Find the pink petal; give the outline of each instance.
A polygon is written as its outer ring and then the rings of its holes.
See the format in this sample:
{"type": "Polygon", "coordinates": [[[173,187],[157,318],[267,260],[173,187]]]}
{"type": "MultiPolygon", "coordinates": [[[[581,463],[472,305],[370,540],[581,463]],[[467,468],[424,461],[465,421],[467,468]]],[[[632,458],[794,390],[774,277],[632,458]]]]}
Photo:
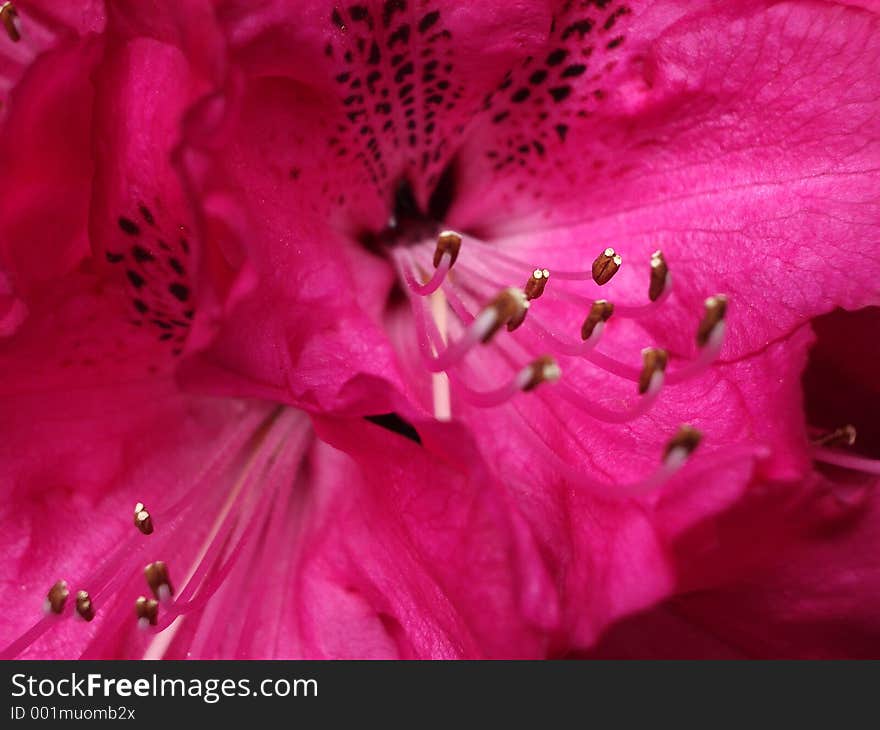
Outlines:
{"type": "MultiPolygon", "coordinates": [[[[585,73],[564,82],[569,94],[560,104],[523,104],[499,126],[484,122],[485,133],[471,136],[460,206],[452,212],[455,221],[510,235],[497,244],[548,268],[582,268],[605,246],[614,245],[627,262],[646,261],[651,251],[662,248],[676,277],[675,299],[657,324],[671,333],[683,310],[696,311],[702,298],[717,291],[732,295],[739,308],[731,313],[726,357],[738,357],[782,336],[809,317],[837,306],[855,308],[878,301],[878,210],[874,193],[878,183],[877,77],[864,71],[877,65],[880,53],[877,16],[833,5],[777,4],[771,7],[735,2],[720,12],[698,12],[675,21],[674,9],[633,6],[631,14],[618,16],[610,32],[598,21],[583,41],[550,44],[568,51],[567,60],[549,69],[555,80],[584,44],[592,48],[585,73]],[[538,130],[547,153],[526,152],[524,169],[512,164],[500,171],[484,154],[500,141],[530,134],[540,109],[548,106],[552,116],[538,130]],[[547,125],[566,124],[565,141],[547,125]]],[[[622,288],[644,297],[644,279],[627,282],[622,288]]],[[[492,109],[511,108],[508,100],[492,109]]]]}
{"type": "Polygon", "coordinates": [[[852,516],[850,523],[832,530],[806,532],[786,549],[766,556],[757,570],[737,580],[726,581],[713,590],[683,596],[612,628],[589,656],[647,658],[653,656],[667,658],[873,658],[880,649],[880,636],[876,623],[880,593],[880,564],[878,556],[878,526],[876,505],[869,505],[863,513],[852,516]]]}
{"type": "Polygon", "coordinates": [[[254,8],[241,2],[223,2],[219,10],[238,61],[253,75],[286,77],[320,93],[336,114],[333,126],[310,141],[320,150],[330,142],[345,165],[354,157],[363,158],[357,178],[370,187],[369,177],[387,202],[399,178],[411,177],[418,201],[424,206],[443,169],[463,137],[464,128],[483,103],[484,97],[501,79],[506,69],[526,56],[533,46],[543,43],[551,21],[549,2],[517,3],[500,11],[491,5],[466,5],[440,0],[423,3],[372,0],[343,7],[325,0],[302,2],[278,0],[254,8]]]}

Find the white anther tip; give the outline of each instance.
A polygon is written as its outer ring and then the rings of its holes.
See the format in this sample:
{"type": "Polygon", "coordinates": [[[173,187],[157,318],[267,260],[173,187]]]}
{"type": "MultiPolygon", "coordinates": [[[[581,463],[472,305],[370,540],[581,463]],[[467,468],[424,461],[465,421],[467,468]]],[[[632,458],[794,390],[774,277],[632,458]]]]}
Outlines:
{"type": "Polygon", "coordinates": [[[544,382],[556,382],[561,378],[562,374],[560,366],[555,362],[546,364],[543,368],[542,374],[544,382]]]}
{"type": "Polygon", "coordinates": [[[687,448],[681,447],[676,447],[670,450],[664,461],[664,465],[670,470],[675,471],[681,468],[687,461],[690,454],[687,448]]]}

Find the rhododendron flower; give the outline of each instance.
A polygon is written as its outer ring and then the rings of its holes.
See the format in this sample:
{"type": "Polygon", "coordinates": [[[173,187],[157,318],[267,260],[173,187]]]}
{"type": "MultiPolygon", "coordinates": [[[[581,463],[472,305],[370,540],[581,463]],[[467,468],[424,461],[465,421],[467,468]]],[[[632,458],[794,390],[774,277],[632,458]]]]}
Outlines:
{"type": "Polygon", "coordinates": [[[7,657],[275,657],[876,656],[880,651],[876,330],[880,295],[880,19],[873,4],[574,0],[462,3],[445,0],[311,0],[58,3],[18,0],[0,5],[0,177],[0,334],[5,608],[0,639],[7,657]]]}

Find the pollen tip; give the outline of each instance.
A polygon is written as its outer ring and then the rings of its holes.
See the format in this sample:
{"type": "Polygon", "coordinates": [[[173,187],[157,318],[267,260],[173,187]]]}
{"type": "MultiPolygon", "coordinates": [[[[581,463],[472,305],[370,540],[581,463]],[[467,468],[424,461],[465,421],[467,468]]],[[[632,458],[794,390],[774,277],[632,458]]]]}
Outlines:
{"type": "Polygon", "coordinates": [[[725,295],[719,294],[707,298],[704,303],[705,310],[704,315],[699,325],[697,333],[697,344],[701,347],[705,346],[718,325],[723,322],[726,314],[728,300],[725,295]]]}
{"type": "Polygon", "coordinates": [[[550,271],[545,268],[536,268],[530,276],[524,288],[524,292],[527,299],[531,300],[539,298],[543,293],[549,279],[550,271]]]}
{"type": "Polygon", "coordinates": [[[665,371],[668,361],[668,355],[667,351],[659,348],[647,348],[642,351],[643,363],[643,367],[639,377],[638,390],[639,394],[645,394],[653,384],[657,382],[656,376],[662,376],[665,371]]]}
{"type": "Polygon", "coordinates": [[[526,368],[527,376],[522,388],[523,392],[528,392],[534,389],[543,382],[556,382],[561,378],[562,372],[556,360],[550,356],[545,355],[536,359],[526,368]]]}
{"type": "Polygon", "coordinates": [[[21,40],[21,33],[17,10],[11,1],[8,1],[0,3],[0,20],[10,40],[14,42],[21,40]]]}
{"type": "Polygon", "coordinates": [[[158,600],[163,602],[169,600],[174,593],[170,580],[167,567],[165,563],[161,561],[156,561],[146,566],[144,571],[147,582],[152,591],[158,600]]]}
{"type": "Polygon", "coordinates": [[[614,309],[614,305],[608,301],[603,299],[599,299],[594,301],[581,329],[581,336],[584,341],[588,340],[593,334],[598,325],[605,322],[612,316],[614,309]]]}
{"type": "Polygon", "coordinates": [[[674,437],[667,444],[664,453],[664,463],[671,464],[681,465],[695,450],[699,444],[702,438],[701,432],[689,425],[685,424],[680,426],[674,437]]]}
{"type": "Polygon", "coordinates": [[[134,509],[134,524],[142,534],[149,535],[153,533],[154,528],[150,514],[146,509],[144,503],[138,502],[134,509]]]}
{"type": "Polygon", "coordinates": [[[63,611],[69,596],[69,589],[66,580],[58,580],[51,588],[48,593],[44,604],[44,608],[47,613],[61,614],[63,611]]]}
{"type": "Polygon", "coordinates": [[[594,260],[591,270],[592,277],[596,284],[601,286],[609,282],[619,269],[622,262],[620,255],[616,254],[613,248],[608,247],[594,260]]]}
{"type": "Polygon", "coordinates": [[[79,590],[76,596],[76,612],[81,618],[88,622],[92,621],[95,616],[95,610],[93,604],[87,591],[83,590],[79,590]]]}
{"type": "Polygon", "coordinates": [[[135,612],[138,619],[138,624],[140,628],[146,628],[147,625],[155,626],[157,624],[159,604],[157,600],[149,599],[144,596],[139,596],[135,603],[135,612]]]}
{"type": "Polygon", "coordinates": [[[439,267],[444,253],[448,253],[450,258],[450,268],[455,264],[461,247],[462,237],[456,232],[449,230],[445,230],[439,233],[433,257],[433,264],[435,268],[439,267]]]}
{"type": "Polygon", "coordinates": [[[857,431],[853,425],[848,424],[839,428],[816,439],[812,442],[814,446],[853,446],[857,438],[857,431]]]}
{"type": "Polygon", "coordinates": [[[669,269],[661,250],[657,250],[651,255],[650,270],[649,299],[653,302],[660,298],[668,286],[669,276],[669,269]]]}

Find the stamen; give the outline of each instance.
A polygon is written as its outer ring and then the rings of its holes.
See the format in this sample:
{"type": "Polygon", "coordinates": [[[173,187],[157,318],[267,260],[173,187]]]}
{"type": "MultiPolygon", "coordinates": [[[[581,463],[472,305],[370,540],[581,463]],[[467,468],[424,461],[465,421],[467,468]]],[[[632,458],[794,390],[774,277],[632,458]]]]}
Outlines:
{"type": "Polygon", "coordinates": [[[539,298],[543,293],[549,279],[550,273],[548,269],[544,269],[538,268],[533,271],[524,288],[524,292],[527,299],[531,300],[539,298]]]}
{"type": "Polygon", "coordinates": [[[58,580],[49,591],[44,606],[44,611],[47,613],[62,614],[69,594],[69,590],[67,582],[63,580],[58,580]]]}
{"type": "Polygon", "coordinates": [[[164,602],[168,601],[174,593],[170,581],[166,564],[161,561],[156,561],[146,566],[144,571],[147,582],[149,586],[158,600],[164,602]]]}
{"type": "Polygon", "coordinates": [[[460,235],[453,231],[446,230],[439,234],[433,257],[433,264],[435,269],[439,267],[444,253],[448,253],[449,265],[450,269],[455,264],[461,247],[462,239],[460,235]]]}
{"type": "Polygon", "coordinates": [[[672,385],[684,382],[706,371],[717,358],[723,345],[726,328],[723,318],[727,300],[723,295],[717,295],[706,300],[706,314],[701,322],[697,337],[698,343],[702,342],[699,356],[683,367],[669,374],[667,378],[667,383],[672,385]],[[705,338],[701,335],[705,330],[705,338]]]}
{"type": "Polygon", "coordinates": [[[651,261],[649,292],[649,298],[651,302],[656,302],[666,290],[668,286],[670,277],[668,267],[661,251],[657,250],[652,254],[651,261]]]}
{"type": "Polygon", "coordinates": [[[643,366],[638,383],[638,391],[641,395],[647,392],[652,382],[654,375],[665,371],[668,361],[668,355],[665,350],[658,348],[647,348],[642,351],[643,361],[643,366]]]}
{"type": "Polygon", "coordinates": [[[410,269],[419,270],[411,256],[404,254],[409,265],[400,265],[400,269],[403,275],[407,285],[412,291],[420,296],[427,296],[437,291],[444,281],[451,267],[451,258],[448,252],[441,253],[441,259],[432,276],[424,283],[419,283],[410,269]]]}
{"type": "Polygon", "coordinates": [[[821,462],[869,474],[880,476],[880,460],[875,460],[834,451],[823,448],[814,448],[812,454],[814,459],[821,462]]]}
{"type": "Polygon", "coordinates": [[[684,464],[700,443],[702,435],[699,431],[689,425],[685,424],[680,426],[676,434],[667,444],[664,454],[664,464],[677,468],[684,464]]]}
{"type": "Polygon", "coordinates": [[[727,297],[719,294],[705,299],[705,313],[699,325],[697,333],[697,342],[700,347],[704,347],[708,343],[713,332],[718,326],[722,324],[726,313],[727,305],[727,297]]]}
{"type": "Polygon", "coordinates": [[[615,253],[614,249],[609,247],[604,250],[594,261],[591,268],[592,278],[600,286],[604,285],[610,281],[620,268],[622,260],[620,256],[615,253]]]}
{"type": "Polygon", "coordinates": [[[135,608],[139,628],[145,629],[149,626],[156,626],[158,619],[158,610],[159,602],[153,599],[148,599],[144,596],[140,596],[136,601],[135,608]]]}
{"type": "Polygon", "coordinates": [[[544,355],[540,357],[530,364],[527,369],[530,371],[530,377],[521,389],[525,392],[529,392],[544,382],[555,382],[559,380],[561,376],[561,370],[557,362],[552,357],[544,355]]]}
{"type": "Polygon", "coordinates": [[[7,1],[0,4],[0,22],[3,25],[10,40],[14,42],[21,40],[20,24],[18,18],[18,14],[12,2],[7,1]]]}
{"type": "Polygon", "coordinates": [[[590,338],[586,341],[570,342],[563,339],[555,333],[546,328],[539,319],[533,318],[530,323],[539,337],[560,354],[578,357],[585,357],[592,352],[601,340],[604,324],[600,322],[595,328],[590,338]]]}
{"type": "Polygon", "coordinates": [[[144,504],[140,502],[136,504],[134,511],[134,523],[138,530],[145,535],[149,535],[153,533],[154,529],[151,517],[144,504]]]}
{"type": "Polygon", "coordinates": [[[649,385],[645,393],[639,397],[634,406],[622,411],[616,411],[590,401],[583,397],[579,392],[564,384],[560,386],[559,391],[563,397],[588,415],[598,420],[610,423],[626,423],[643,415],[651,409],[656,401],[662,389],[664,374],[659,369],[651,377],[649,385]]]}
{"type": "Polygon", "coordinates": [[[811,441],[814,446],[853,446],[857,437],[857,433],[854,426],[848,424],[811,441]]]}
{"type": "Polygon", "coordinates": [[[541,356],[523,368],[506,384],[494,390],[488,391],[475,391],[468,387],[458,376],[454,376],[458,388],[469,403],[478,407],[493,407],[503,404],[519,393],[532,390],[543,382],[556,382],[561,376],[561,370],[555,360],[548,356],[541,356]]]}
{"type": "Polygon", "coordinates": [[[608,321],[614,311],[614,305],[608,301],[603,299],[593,301],[590,311],[581,328],[581,336],[584,341],[589,340],[597,327],[608,321]]]}
{"type": "Polygon", "coordinates": [[[508,331],[513,331],[521,325],[529,307],[529,302],[522,290],[511,287],[501,292],[487,307],[487,311],[494,311],[496,316],[493,325],[482,339],[482,343],[489,343],[501,326],[506,324],[508,331]]]}
{"type": "Polygon", "coordinates": [[[425,367],[431,372],[435,373],[447,370],[456,364],[477,344],[484,341],[492,328],[496,329],[497,313],[493,308],[488,307],[476,317],[461,337],[441,350],[442,343],[444,338],[436,331],[436,324],[432,321],[427,321],[421,305],[417,302],[413,302],[416,326],[418,330],[419,342],[425,367]],[[429,327],[435,341],[432,349],[428,331],[429,327]],[[439,353],[434,356],[433,352],[439,353]]]}
{"type": "Polygon", "coordinates": [[[81,618],[88,622],[92,621],[95,615],[94,607],[87,591],[81,590],[77,593],[76,600],[76,612],[81,618]]]}

